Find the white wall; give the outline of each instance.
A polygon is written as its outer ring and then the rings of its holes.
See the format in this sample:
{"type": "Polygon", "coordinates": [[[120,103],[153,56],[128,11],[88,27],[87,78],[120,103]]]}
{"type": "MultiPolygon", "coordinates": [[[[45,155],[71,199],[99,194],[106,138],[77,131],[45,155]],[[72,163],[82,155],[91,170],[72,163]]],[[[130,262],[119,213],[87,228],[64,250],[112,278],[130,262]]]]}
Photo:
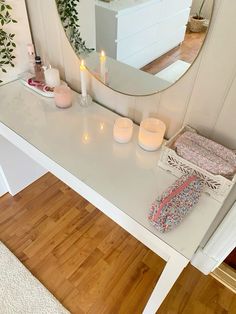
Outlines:
{"type": "Polygon", "coordinates": [[[10,67],[7,68],[7,73],[5,74],[1,72],[0,73],[1,80],[3,80],[3,84],[9,81],[16,79],[18,74],[23,72],[29,69],[29,65],[27,53],[27,44],[31,42],[31,38],[26,9],[25,4],[25,0],[7,0],[7,4],[11,5],[13,9],[11,12],[12,17],[19,22],[15,24],[11,23],[6,26],[4,26],[4,30],[15,34],[15,42],[17,46],[15,52],[16,58],[14,62],[15,66],[14,68],[10,67]]]}
{"type": "MultiPolygon", "coordinates": [[[[202,10],[202,14],[205,18],[210,19],[212,11],[212,7],[213,7],[214,0],[206,0],[206,1],[204,5],[202,10]]],[[[193,0],[192,2],[191,15],[195,15],[199,10],[202,3],[202,0],[193,0]]]]}
{"type": "MultiPolygon", "coordinates": [[[[67,48],[62,47],[63,43],[72,53],[72,67],[78,66],[77,58],[72,51],[61,26],[61,22],[58,16],[56,5],[56,1],[44,0],[37,0],[31,1],[27,0],[27,4],[30,14],[29,18],[33,28],[33,37],[38,56],[39,54],[45,63],[49,63],[53,66],[57,67],[60,71],[61,77],[68,79],[67,67],[65,65],[67,61],[71,56],[63,50],[67,48]]],[[[80,30],[83,39],[86,40],[87,47],[94,48],[96,43],[95,36],[95,13],[94,0],[80,0],[79,7],[79,23],[81,26],[80,30]]],[[[73,77],[71,77],[72,81],[73,77]]]]}
{"type": "Polygon", "coordinates": [[[78,13],[80,28],[80,30],[82,37],[85,41],[88,48],[96,48],[96,42],[95,21],[95,8],[94,4],[95,0],[80,0],[79,4],[78,5],[78,13]]]}
{"type": "MultiPolygon", "coordinates": [[[[228,0],[215,0],[215,8],[210,30],[204,47],[197,60],[183,78],[167,90],[152,96],[138,97],[126,96],[113,91],[94,79],[90,79],[91,95],[99,102],[119,113],[130,117],[139,123],[144,116],[156,116],[164,120],[167,125],[167,137],[171,136],[180,128],[183,123],[187,123],[197,128],[205,134],[231,147],[236,149],[236,136],[235,132],[236,114],[236,39],[232,34],[235,24],[236,1],[228,0]]],[[[74,89],[80,90],[79,62],[66,38],[58,18],[54,0],[37,0],[31,1],[27,0],[36,44],[49,55],[52,61],[61,68],[61,72],[74,89]]]]}

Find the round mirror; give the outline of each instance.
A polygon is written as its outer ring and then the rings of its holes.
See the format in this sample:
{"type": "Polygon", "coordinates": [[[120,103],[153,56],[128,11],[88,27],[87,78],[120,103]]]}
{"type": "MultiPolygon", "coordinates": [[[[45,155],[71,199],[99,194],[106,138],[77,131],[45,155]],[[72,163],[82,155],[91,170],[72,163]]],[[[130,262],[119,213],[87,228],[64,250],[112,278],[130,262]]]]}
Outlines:
{"type": "Polygon", "coordinates": [[[189,68],[196,58],[205,40],[213,9],[214,1],[209,0],[91,0],[56,0],[58,11],[67,36],[73,48],[80,59],[84,59],[87,68],[93,76],[112,89],[124,94],[137,96],[149,95],[166,89],[180,79],[189,68]]]}

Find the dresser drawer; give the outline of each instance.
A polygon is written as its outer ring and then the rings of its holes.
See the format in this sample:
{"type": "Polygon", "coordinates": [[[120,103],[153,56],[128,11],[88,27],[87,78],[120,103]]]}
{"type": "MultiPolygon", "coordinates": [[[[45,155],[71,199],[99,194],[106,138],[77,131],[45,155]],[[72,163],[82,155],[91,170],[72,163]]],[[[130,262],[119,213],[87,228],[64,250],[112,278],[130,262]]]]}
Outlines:
{"type": "Polygon", "coordinates": [[[155,43],[160,42],[164,42],[166,37],[168,37],[172,34],[178,29],[183,28],[186,24],[188,20],[190,9],[185,9],[187,10],[182,11],[177,15],[153,26],[140,32],[126,38],[117,41],[117,59],[122,60],[127,58],[132,55],[137,53],[147,47],[155,43]]]}
{"type": "Polygon", "coordinates": [[[188,22],[190,13],[190,8],[188,8],[175,15],[164,20],[159,24],[159,29],[162,34],[167,34],[174,31],[181,27],[186,26],[188,22]]]}
{"type": "Polygon", "coordinates": [[[118,40],[117,43],[117,60],[122,60],[134,54],[148,46],[158,41],[158,34],[160,34],[159,28],[159,24],[156,24],[156,25],[149,28],[143,31],[137,33],[124,39],[118,40]]]}
{"type": "Polygon", "coordinates": [[[123,60],[122,61],[122,62],[127,64],[136,68],[140,68],[151,62],[175,47],[183,41],[185,35],[186,27],[182,27],[165,37],[162,41],[155,43],[151,46],[147,47],[133,55],[123,60]]]}
{"type": "Polygon", "coordinates": [[[163,0],[158,0],[154,1],[148,1],[144,4],[131,9],[125,10],[120,12],[117,16],[117,39],[125,38],[136,33],[141,31],[155,24],[160,21],[162,14],[162,8],[163,0]]]}
{"type": "Polygon", "coordinates": [[[164,19],[168,18],[177,14],[181,11],[191,7],[192,3],[192,0],[163,0],[162,15],[162,19],[164,19]]]}

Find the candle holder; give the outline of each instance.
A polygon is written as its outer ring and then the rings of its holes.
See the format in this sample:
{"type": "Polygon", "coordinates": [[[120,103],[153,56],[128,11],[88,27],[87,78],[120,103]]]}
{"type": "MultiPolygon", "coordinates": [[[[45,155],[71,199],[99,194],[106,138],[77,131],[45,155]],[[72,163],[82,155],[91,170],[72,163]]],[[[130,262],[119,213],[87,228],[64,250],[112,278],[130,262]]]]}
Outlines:
{"type": "Polygon", "coordinates": [[[109,85],[109,74],[107,69],[106,69],[104,74],[103,75],[99,74],[101,75],[98,75],[99,80],[104,84],[107,85],[109,85]]]}
{"type": "Polygon", "coordinates": [[[115,122],[113,130],[113,137],[116,142],[121,143],[127,143],[131,140],[133,132],[133,121],[127,118],[125,118],[121,117],[123,118],[118,118],[115,122]]]}
{"type": "Polygon", "coordinates": [[[147,118],[142,121],[140,125],[139,134],[138,140],[140,147],[147,151],[154,151],[158,149],[161,145],[162,144],[166,128],[165,124],[160,120],[153,118],[147,118]]]}
{"type": "Polygon", "coordinates": [[[92,104],[92,98],[91,96],[87,94],[86,96],[80,95],[79,102],[80,100],[80,106],[84,107],[88,107],[89,106],[92,104]]]}
{"type": "Polygon", "coordinates": [[[54,95],[55,103],[58,108],[62,108],[63,109],[68,108],[72,106],[72,91],[68,86],[62,85],[61,86],[55,87],[54,90],[54,95]]]}

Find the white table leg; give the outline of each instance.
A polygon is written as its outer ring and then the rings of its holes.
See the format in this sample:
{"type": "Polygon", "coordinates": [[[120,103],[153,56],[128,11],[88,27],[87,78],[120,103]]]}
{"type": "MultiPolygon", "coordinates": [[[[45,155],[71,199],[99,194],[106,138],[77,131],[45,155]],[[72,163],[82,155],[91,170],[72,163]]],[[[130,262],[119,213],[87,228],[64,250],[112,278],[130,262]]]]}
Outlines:
{"type": "Polygon", "coordinates": [[[0,197],[4,195],[4,194],[8,192],[8,188],[7,188],[5,180],[1,166],[0,167],[0,197]]]}
{"type": "Polygon", "coordinates": [[[174,256],[169,259],[153,291],[143,312],[143,314],[155,314],[176,281],[183,270],[186,266],[188,264],[189,260],[184,257],[180,255],[178,256],[174,256]]]}
{"type": "MultiPolygon", "coordinates": [[[[16,194],[35,181],[47,172],[47,171],[34,161],[27,155],[20,150],[0,135],[0,159],[1,175],[2,179],[5,183],[5,189],[12,195],[16,194]]],[[[2,194],[7,191],[3,190],[2,194]]]]}

